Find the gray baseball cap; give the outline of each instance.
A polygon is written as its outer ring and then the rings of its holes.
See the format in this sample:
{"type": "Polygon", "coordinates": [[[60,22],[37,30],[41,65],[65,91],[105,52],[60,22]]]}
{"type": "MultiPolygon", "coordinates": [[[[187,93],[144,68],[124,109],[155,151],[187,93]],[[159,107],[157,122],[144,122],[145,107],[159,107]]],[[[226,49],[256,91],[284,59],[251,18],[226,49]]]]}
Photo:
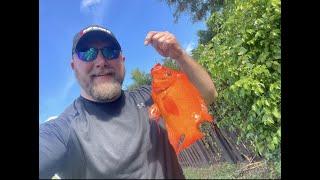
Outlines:
{"type": "Polygon", "coordinates": [[[111,42],[114,46],[117,49],[121,50],[121,47],[119,43],[113,33],[109,30],[101,26],[97,25],[91,25],[83,29],[74,36],[72,50],[72,54],[74,53],[76,48],[93,40],[98,40],[102,41],[111,42]]]}

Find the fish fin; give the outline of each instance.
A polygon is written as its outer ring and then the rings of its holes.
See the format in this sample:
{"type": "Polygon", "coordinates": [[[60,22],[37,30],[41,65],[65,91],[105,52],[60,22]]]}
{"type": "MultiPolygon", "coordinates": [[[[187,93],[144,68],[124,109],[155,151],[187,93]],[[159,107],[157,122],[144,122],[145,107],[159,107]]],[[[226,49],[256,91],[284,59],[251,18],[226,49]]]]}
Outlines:
{"type": "Polygon", "coordinates": [[[159,109],[157,105],[155,104],[153,104],[148,110],[149,114],[149,118],[152,120],[154,120],[158,122],[161,116],[160,110],[159,109]]]}
{"type": "Polygon", "coordinates": [[[203,118],[203,122],[207,121],[208,122],[212,122],[213,121],[213,117],[208,113],[206,112],[202,112],[201,115],[202,120],[203,118]]]}
{"type": "Polygon", "coordinates": [[[190,133],[185,134],[185,136],[184,140],[180,146],[179,147],[179,151],[181,151],[187,148],[191,145],[196,141],[200,139],[204,136],[199,130],[197,130],[193,132],[192,135],[192,137],[190,133]]]}
{"type": "Polygon", "coordinates": [[[208,113],[206,112],[202,114],[203,118],[207,120],[212,121],[213,119],[213,117],[208,113]]]}
{"type": "Polygon", "coordinates": [[[185,134],[183,134],[179,136],[178,142],[178,146],[176,150],[176,153],[177,155],[184,149],[186,148],[183,148],[183,144],[185,141],[185,136],[186,138],[185,134]]]}
{"type": "Polygon", "coordinates": [[[176,153],[177,155],[179,152],[179,147],[178,149],[179,143],[179,139],[180,135],[175,131],[166,123],[166,128],[168,136],[169,141],[171,145],[176,153]]]}
{"type": "Polygon", "coordinates": [[[166,112],[170,113],[170,114],[178,116],[179,115],[179,111],[177,106],[176,104],[171,97],[165,96],[163,100],[164,110],[165,108],[166,112]]]}
{"type": "MultiPolygon", "coordinates": [[[[200,102],[201,106],[201,121],[199,122],[204,122],[206,121],[211,122],[213,121],[213,117],[208,113],[208,109],[206,105],[202,99],[201,100],[200,102]]],[[[198,123],[197,125],[199,125],[198,123]]]]}

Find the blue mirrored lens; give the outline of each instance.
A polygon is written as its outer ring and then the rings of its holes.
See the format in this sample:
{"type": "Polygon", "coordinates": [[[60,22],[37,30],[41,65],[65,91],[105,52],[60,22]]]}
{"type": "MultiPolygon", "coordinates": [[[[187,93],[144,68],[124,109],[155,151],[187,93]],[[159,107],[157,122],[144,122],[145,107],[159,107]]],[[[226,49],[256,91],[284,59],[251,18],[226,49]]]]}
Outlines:
{"type": "Polygon", "coordinates": [[[118,58],[120,54],[120,50],[115,49],[106,47],[102,49],[102,53],[105,58],[109,60],[118,58]]]}
{"type": "Polygon", "coordinates": [[[79,59],[83,60],[84,61],[94,61],[92,60],[96,59],[98,52],[99,51],[95,48],[89,48],[85,50],[81,50],[77,52],[79,59]]]}

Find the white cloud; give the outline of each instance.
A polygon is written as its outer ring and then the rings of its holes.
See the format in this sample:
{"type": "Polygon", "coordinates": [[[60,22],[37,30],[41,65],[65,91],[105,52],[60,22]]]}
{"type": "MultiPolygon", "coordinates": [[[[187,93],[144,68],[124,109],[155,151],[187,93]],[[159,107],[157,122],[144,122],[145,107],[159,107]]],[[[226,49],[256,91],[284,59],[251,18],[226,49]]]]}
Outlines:
{"type": "Polygon", "coordinates": [[[95,5],[99,5],[97,4],[101,3],[101,0],[82,0],[81,3],[81,8],[89,8],[95,5]]]}
{"type": "Polygon", "coordinates": [[[77,81],[76,80],[75,76],[72,72],[69,76],[67,81],[62,90],[61,99],[63,100],[67,99],[66,98],[70,93],[71,88],[75,85],[77,81]]]}
{"type": "Polygon", "coordinates": [[[80,11],[91,16],[92,16],[93,22],[95,24],[103,25],[101,24],[103,24],[106,11],[107,5],[110,1],[108,0],[82,0],[80,6],[80,11]]]}
{"type": "Polygon", "coordinates": [[[59,116],[52,116],[48,118],[45,122],[52,120],[57,118],[59,116]]]}
{"type": "Polygon", "coordinates": [[[192,50],[194,49],[195,43],[191,41],[192,42],[189,42],[186,46],[185,51],[190,55],[192,50]]]}

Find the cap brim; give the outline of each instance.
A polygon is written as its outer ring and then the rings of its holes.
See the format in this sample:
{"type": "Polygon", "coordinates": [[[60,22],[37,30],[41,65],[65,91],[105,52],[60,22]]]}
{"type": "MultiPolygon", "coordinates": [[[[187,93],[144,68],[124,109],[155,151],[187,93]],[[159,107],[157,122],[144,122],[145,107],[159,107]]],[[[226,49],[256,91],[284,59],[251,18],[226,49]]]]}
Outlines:
{"type": "Polygon", "coordinates": [[[117,40],[111,35],[105,32],[101,31],[90,31],[92,32],[88,32],[85,34],[79,39],[75,48],[76,50],[79,47],[86,45],[88,43],[95,41],[100,41],[105,42],[109,44],[111,43],[111,45],[120,50],[121,50],[121,48],[117,40]]]}

